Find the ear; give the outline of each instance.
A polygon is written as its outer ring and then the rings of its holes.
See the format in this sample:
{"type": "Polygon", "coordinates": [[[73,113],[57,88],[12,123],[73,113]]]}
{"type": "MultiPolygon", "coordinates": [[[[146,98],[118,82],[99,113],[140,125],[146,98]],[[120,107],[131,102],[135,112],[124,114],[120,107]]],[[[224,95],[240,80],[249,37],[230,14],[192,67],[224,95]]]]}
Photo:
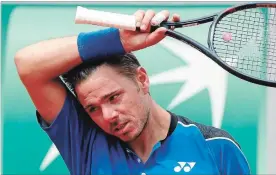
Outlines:
{"type": "Polygon", "coordinates": [[[137,80],[139,85],[141,89],[144,93],[145,94],[149,93],[149,88],[150,84],[149,82],[149,78],[146,71],[143,67],[139,67],[135,70],[137,71],[137,80]]]}

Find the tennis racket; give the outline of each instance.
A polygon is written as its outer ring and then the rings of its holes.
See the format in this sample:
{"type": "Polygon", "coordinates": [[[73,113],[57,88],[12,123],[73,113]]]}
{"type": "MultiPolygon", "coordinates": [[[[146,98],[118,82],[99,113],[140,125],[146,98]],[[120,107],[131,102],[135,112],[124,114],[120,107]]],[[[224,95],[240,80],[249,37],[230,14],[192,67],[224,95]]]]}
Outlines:
{"type": "MultiPolygon", "coordinates": [[[[200,18],[185,21],[175,22],[163,22],[158,26],[154,26],[151,28],[155,29],[158,27],[165,27],[168,29],[166,35],[181,41],[195,48],[210,58],[228,72],[246,81],[265,86],[276,87],[276,3],[264,2],[260,2],[256,3],[249,3],[235,6],[224,10],[218,13],[200,18]],[[203,24],[205,23],[211,23],[209,31],[208,42],[208,48],[189,37],[173,29],[203,24]]],[[[90,24],[107,27],[113,27],[128,30],[139,31],[139,29],[136,25],[135,17],[131,15],[113,13],[93,10],[88,9],[78,6],[75,19],[75,24],[90,24]]]]}

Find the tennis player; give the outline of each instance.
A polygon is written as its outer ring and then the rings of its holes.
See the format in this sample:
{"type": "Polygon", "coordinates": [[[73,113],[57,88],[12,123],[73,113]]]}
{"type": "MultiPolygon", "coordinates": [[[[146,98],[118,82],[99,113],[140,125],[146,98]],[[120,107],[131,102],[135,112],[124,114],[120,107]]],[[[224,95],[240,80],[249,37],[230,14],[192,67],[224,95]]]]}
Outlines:
{"type": "MultiPolygon", "coordinates": [[[[19,75],[37,109],[36,115],[43,130],[47,133],[58,149],[71,174],[118,175],[207,174],[227,174],[231,175],[242,174],[250,174],[249,165],[237,142],[226,132],[219,129],[194,122],[187,118],[173,113],[164,109],[153,100],[149,92],[150,85],[149,78],[146,71],[131,52],[151,46],[162,40],[167,29],[160,28],[150,34],[150,25],[158,25],[161,21],[168,20],[170,13],[166,10],[156,13],[151,10],[144,11],[138,10],[135,14],[138,26],[142,28],[140,32],[134,32],[109,28],[93,32],[81,33],[76,36],[59,38],[40,42],[22,49],[15,55],[15,61],[19,75]],[[62,75],[74,94],[68,89],[58,77],[62,75]]],[[[180,16],[176,14],[172,16],[172,21],[180,21],[180,16]]]]}

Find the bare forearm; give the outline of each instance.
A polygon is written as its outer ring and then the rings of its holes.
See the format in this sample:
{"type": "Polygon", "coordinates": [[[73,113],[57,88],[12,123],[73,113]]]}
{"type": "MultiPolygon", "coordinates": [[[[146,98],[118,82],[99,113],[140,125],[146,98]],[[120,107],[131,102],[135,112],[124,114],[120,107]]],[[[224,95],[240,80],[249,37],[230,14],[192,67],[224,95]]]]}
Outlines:
{"type": "Polygon", "coordinates": [[[82,61],[79,55],[77,43],[77,35],[72,37],[68,37],[49,40],[40,42],[27,47],[22,49],[16,53],[15,60],[18,72],[21,78],[25,81],[47,81],[55,78],[71,69],[76,66],[80,64],[82,61]]]}

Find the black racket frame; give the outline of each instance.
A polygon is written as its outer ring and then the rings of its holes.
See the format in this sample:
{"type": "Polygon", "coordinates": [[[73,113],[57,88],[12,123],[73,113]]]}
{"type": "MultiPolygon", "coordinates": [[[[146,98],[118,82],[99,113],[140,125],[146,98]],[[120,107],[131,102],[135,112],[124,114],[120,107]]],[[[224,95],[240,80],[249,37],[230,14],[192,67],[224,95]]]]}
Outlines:
{"type": "Polygon", "coordinates": [[[276,8],[276,3],[268,2],[257,2],[253,3],[248,3],[231,7],[218,13],[213,14],[208,16],[190,20],[178,22],[163,22],[157,27],[164,27],[168,28],[166,35],[176,39],[185,43],[193,47],[201,52],[210,58],[216,63],[224,69],[235,76],[252,83],[269,87],[276,87],[276,82],[263,80],[253,77],[233,68],[230,67],[222,61],[216,53],[213,46],[212,40],[215,28],[218,23],[221,19],[227,15],[241,10],[253,8],[264,7],[269,7],[276,8]],[[200,43],[189,37],[183,34],[171,29],[186,27],[203,24],[208,22],[212,22],[209,29],[208,40],[208,48],[200,43]]]}

